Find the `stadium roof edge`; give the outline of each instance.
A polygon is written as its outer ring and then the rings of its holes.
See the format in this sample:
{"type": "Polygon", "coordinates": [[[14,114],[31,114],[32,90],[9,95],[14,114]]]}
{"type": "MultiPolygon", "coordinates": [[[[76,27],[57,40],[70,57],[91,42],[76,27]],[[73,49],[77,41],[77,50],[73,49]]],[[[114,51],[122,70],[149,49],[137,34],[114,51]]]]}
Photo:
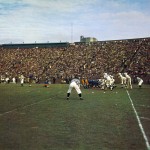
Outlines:
{"type": "Polygon", "coordinates": [[[101,42],[114,41],[118,41],[129,40],[134,40],[143,39],[150,38],[150,37],[142,37],[140,38],[136,38],[124,39],[119,39],[107,40],[98,41],[101,42]]]}
{"type": "Polygon", "coordinates": [[[37,45],[38,44],[42,45],[49,44],[47,45],[56,44],[68,44],[70,42],[55,42],[51,43],[10,43],[0,44],[1,45],[37,45]]]}

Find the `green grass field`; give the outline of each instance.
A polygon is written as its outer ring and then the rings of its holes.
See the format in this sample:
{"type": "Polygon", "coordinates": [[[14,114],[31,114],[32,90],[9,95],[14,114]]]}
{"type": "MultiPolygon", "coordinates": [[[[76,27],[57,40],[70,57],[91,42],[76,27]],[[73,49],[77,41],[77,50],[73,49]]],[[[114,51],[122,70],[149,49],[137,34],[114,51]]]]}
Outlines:
{"type": "MultiPolygon", "coordinates": [[[[48,88],[44,88],[43,85],[34,85],[30,88],[27,84],[22,87],[18,84],[17,85],[9,84],[0,84],[0,150],[148,150],[147,145],[142,133],[129,97],[125,89],[120,88],[119,86],[112,91],[107,91],[105,92],[97,88],[91,89],[85,89],[81,88],[84,100],[79,100],[75,90],[71,92],[70,101],[66,100],[66,93],[68,89],[68,85],[62,84],[53,84],[48,88]]],[[[143,85],[143,89],[139,89],[135,84],[132,90],[128,90],[128,91],[141,122],[141,123],[149,144],[150,140],[150,85],[143,85]]]]}

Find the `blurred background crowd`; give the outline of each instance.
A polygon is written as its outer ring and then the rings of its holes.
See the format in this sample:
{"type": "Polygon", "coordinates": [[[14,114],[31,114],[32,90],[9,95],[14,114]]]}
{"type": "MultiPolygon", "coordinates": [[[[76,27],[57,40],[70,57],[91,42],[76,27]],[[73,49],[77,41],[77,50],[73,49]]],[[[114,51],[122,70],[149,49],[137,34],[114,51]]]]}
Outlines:
{"type": "Polygon", "coordinates": [[[32,76],[34,83],[41,83],[47,80],[52,83],[68,82],[71,77],[76,74],[81,78],[96,79],[103,78],[103,73],[106,72],[112,75],[117,78],[117,74],[120,72],[127,72],[132,77],[133,81],[138,76],[142,77],[145,83],[150,83],[149,75],[150,73],[150,38],[143,38],[145,39],[126,40],[94,42],[95,43],[78,43],[64,47],[39,48],[15,48],[11,49],[5,48],[0,48],[0,70],[1,82],[4,78],[8,77],[11,82],[14,77],[17,81],[21,74],[23,74],[27,83],[32,76]]]}

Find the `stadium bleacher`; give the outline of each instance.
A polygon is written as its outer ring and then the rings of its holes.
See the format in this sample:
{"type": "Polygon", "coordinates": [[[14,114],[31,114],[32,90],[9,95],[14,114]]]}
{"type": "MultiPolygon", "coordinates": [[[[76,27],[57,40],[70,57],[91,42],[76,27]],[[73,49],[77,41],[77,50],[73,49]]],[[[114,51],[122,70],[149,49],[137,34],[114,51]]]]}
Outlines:
{"type": "Polygon", "coordinates": [[[30,45],[26,48],[24,44],[18,45],[2,45],[0,47],[0,76],[7,76],[11,79],[14,77],[18,78],[18,75],[22,73],[27,79],[29,76],[29,74],[33,74],[35,82],[42,82],[46,79],[52,80],[55,76],[56,82],[62,80],[60,79],[68,80],[72,75],[77,74],[81,77],[86,77],[89,79],[97,79],[101,78],[103,73],[107,72],[110,74],[115,75],[119,72],[128,72],[132,76],[133,80],[137,75],[143,77],[146,83],[150,82],[149,75],[150,69],[149,63],[150,51],[150,38],[140,38],[138,39],[133,39],[105,41],[100,41],[92,43],[85,43],[75,42],[74,45],[66,43],[56,44],[56,43],[51,46],[47,47],[47,45],[41,44],[41,47],[38,43],[30,45]]]}

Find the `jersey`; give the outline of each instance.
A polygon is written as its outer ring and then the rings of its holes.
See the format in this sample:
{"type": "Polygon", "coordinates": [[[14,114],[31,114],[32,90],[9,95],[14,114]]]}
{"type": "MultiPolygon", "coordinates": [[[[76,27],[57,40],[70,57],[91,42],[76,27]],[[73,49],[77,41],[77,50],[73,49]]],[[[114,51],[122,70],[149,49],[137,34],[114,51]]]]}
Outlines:
{"type": "Polygon", "coordinates": [[[143,81],[141,78],[137,77],[138,82],[143,81]]]}
{"type": "Polygon", "coordinates": [[[72,79],[71,82],[71,83],[74,82],[79,86],[80,86],[80,80],[75,78],[76,79],[72,79]]]}

